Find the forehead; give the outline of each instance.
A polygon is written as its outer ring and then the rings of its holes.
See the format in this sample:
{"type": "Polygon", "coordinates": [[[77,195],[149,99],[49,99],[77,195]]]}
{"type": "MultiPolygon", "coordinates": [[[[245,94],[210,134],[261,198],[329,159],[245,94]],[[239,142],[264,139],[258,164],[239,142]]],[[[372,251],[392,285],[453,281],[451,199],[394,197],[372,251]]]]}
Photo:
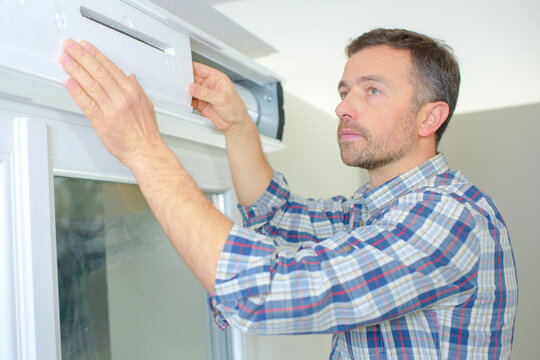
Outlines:
{"type": "Polygon", "coordinates": [[[353,83],[358,79],[364,77],[375,76],[383,79],[390,84],[398,84],[404,81],[411,83],[413,72],[413,66],[410,51],[403,49],[398,49],[385,45],[376,45],[361,50],[350,57],[345,66],[342,78],[342,82],[347,83],[353,83]]]}

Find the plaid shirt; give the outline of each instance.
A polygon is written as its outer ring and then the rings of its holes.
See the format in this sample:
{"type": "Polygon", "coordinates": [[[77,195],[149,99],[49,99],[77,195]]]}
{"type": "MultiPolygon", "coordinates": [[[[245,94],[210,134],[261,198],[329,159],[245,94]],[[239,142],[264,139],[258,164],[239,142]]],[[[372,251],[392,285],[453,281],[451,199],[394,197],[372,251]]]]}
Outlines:
{"type": "Polygon", "coordinates": [[[276,172],[267,190],[254,205],[240,208],[246,228],[235,226],[230,233],[218,264],[215,291],[210,298],[217,324],[232,323],[235,327],[260,334],[292,334],[333,333],[331,359],[508,359],[510,355],[517,302],[517,280],[513,256],[506,226],[492,200],[466,179],[462,173],[449,171],[444,155],[439,154],[421,165],[374,189],[367,184],[359,189],[352,198],[336,197],[329,200],[307,200],[291,195],[283,177],[276,172]]]}

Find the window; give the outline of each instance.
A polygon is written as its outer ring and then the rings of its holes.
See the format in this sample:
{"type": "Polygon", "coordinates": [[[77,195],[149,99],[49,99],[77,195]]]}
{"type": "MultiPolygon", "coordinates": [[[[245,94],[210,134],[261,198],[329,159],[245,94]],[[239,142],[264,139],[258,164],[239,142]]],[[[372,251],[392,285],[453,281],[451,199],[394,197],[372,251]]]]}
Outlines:
{"type": "MultiPolygon", "coordinates": [[[[182,261],[153,216],[137,185],[55,176],[54,181],[58,275],[58,287],[62,359],[202,359],[228,359],[230,351],[227,338],[228,334],[215,330],[208,310],[206,292],[182,261]]],[[[218,194],[209,194],[210,199],[223,211],[223,197],[218,194]]]]}

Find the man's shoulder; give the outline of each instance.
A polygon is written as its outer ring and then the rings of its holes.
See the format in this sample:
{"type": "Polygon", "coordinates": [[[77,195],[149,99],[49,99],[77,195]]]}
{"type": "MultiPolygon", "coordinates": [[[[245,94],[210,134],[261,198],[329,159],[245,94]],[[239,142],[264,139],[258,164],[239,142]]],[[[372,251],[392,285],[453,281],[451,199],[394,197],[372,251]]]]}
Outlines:
{"type": "Polygon", "coordinates": [[[400,201],[406,202],[431,201],[429,202],[439,203],[439,206],[463,206],[474,212],[484,215],[488,213],[495,214],[499,216],[499,212],[492,198],[469,180],[460,170],[448,170],[428,178],[402,197],[400,201]]]}

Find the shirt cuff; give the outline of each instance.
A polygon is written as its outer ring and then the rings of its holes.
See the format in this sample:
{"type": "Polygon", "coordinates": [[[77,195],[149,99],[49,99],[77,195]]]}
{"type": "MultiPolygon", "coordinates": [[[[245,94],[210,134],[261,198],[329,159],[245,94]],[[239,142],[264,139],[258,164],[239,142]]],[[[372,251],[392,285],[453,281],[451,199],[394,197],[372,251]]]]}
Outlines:
{"type": "Polygon", "coordinates": [[[272,264],[272,258],[277,250],[272,240],[263,235],[237,225],[234,225],[226,241],[217,266],[214,293],[209,296],[209,304],[215,321],[220,328],[225,328],[229,322],[229,318],[233,317],[238,310],[238,301],[243,298],[250,298],[266,294],[270,291],[270,268],[272,264]],[[234,281],[241,275],[244,281],[234,281]],[[245,276],[248,271],[252,276],[245,276]]]}
{"type": "Polygon", "coordinates": [[[221,330],[225,330],[228,326],[229,325],[229,321],[227,320],[223,314],[219,309],[219,304],[217,303],[213,294],[208,294],[208,298],[207,298],[211,313],[215,323],[221,330]]]}
{"type": "Polygon", "coordinates": [[[245,297],[255,296],[261,293],[267,292],[268,283],[268,279],[262,279],[255,274],[269,274],[272,257],[276,251],[276,246],[270,238],[240,226],[234,225],[227,239],[217,265],[214,295],[225,302],[232,301],[245,297]],[[240,283],[233,280],[248,270],[253,276],[247,276],[245,281],[240,283]]]}
{"type": "Polygon", "coordinates": [[[272,180],[265,191],[256,202],[248,206],[237,205],[242,216],[245,227],[252,227],[263,224],[271,220],[275,213],[286,203],[290,196],[290,190],[287,182],[282,174],[276,171],[273,171],[272,180]]]}

